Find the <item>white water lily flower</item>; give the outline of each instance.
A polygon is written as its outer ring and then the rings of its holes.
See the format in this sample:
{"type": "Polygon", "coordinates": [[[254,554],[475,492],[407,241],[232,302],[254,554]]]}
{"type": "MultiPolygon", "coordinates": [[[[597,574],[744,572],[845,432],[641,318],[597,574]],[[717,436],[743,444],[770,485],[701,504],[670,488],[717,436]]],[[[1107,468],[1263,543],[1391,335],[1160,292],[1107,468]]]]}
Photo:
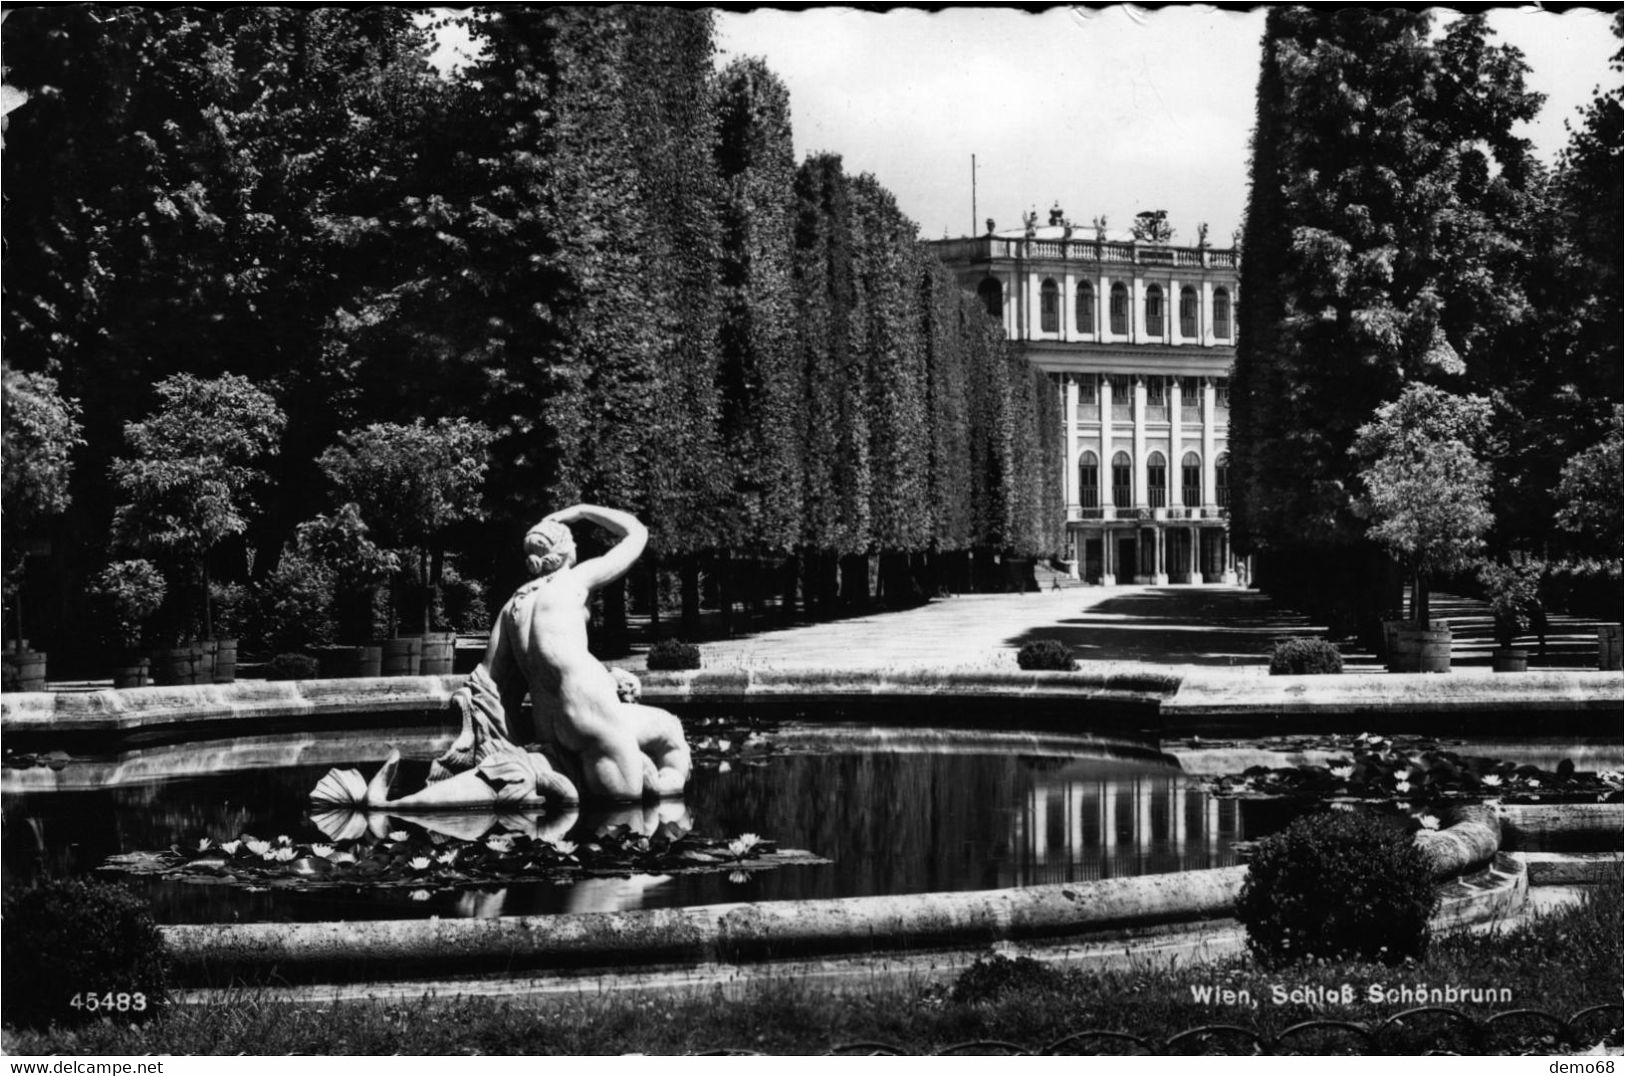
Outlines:
{"type": "Polygon", "coordinates": [[[417,871],[425,870],[430,866],[431,860],[425,856],[418,856],[411,859],[408,864],[411,869],[417,871]]]}
{"type": "Polygon", "coordinates": [[[1531,778],[1527,780],[1527,787],[1533,789],[1541,787],[1541,782],[1537,779],[1531,778]]]}
{"type": "Polygon", "coordinates": [[[409,897],[415,901],[426,901],[430,899],[431,895],[430,891],[425,889],[413,890],[409,897]]]}
{"type": "Polygon", "coordinates": [[[512,851],[513,847],[513,838],[505,834],[499,834],[488,837],[485,842],[487,848],[495,852],[504,853],[512,851]]]}
{"type": "Polygon", "coordinates": [[[568,856],[574,854],[578,847],[576,843],[566,840],[560,840],[553,844],[554,849],[561,855],[568,856]]]}
{"type": "Polygon", "coordinates": [[[1501,785],[1501,779],[1499,775],[1493,774],[1487,774],[1482,777],[1483,784],[1494,787],[1501,785]]]}
{"type": "Polygon", "coordinates": [[[279,835],[276,839],[276,843],[279,845],[288,846],[292,844],[291,838],[287,835],[279,835]]]}
{"type": "Polygon", "coordinates": [[[233,840],[223,843],[220,847],[222,851],[229,855],[234,855],[242,845],[242,840],[233,840]]]}
{"type": "Polygon", "coordinates": [[[1424,829],[1437,830],[1440,825],[1440,821],[1436,816],[1430,815],[1420,815],[1417,820],[1424,829]]]}
{"type": "Polygon", "coordinates": [[[405,831],[396,830],[389,833],[388,838],[391,842],[399,843],[405,841],[409,838],[409,834],[405,831]]]}
{"type": "Polygon", "coordinates": [[[1409,791],[1411,786],[1407,780],[1401,780],[1396,783],[1395,790],[1400,793],[1405,793],[1409,791]]]}
{"type": "Polygon", "coordinates": [[[326,858],[332,855],[334,848],[330,845],[317,843],[310,846],[311,853],[317,857],[326,858]]]}
{"type": "Polygon", "coordinates": [[[1397,781],[1404,782],[1408,782],[1415,772],[1408,768],[1401,770],[1396,770],[1394,775],[1397,781]]]}
{"type": "Polygon", "coordinates": [[[450,865],[455,862],[458,853],[456,849],[450,849],[439,853],[435,856],[436,861],[443,865],[450,865]]]}
{"type": "Polygon", "coordinates": [[[204,852],[209,850],[212,846],[213,842],[209,837],[204,837],[199,840],[197,848],[199,852],[204,852]]]}
{"type": "Polygon", "coordinates": [[[1356,809],[1354,805],[1343,802],[1335,802],[1331,804],[1332,810],[1351,812],[1356,809]]]}
{"type": "Polygon", "coordinates": [[[269,851],[271,847],[270,842],[254,839],[249,839],[246,843],[250,852],[256,855],[264,857],[269,851]]]}
{"type": "Polygon", "coordinates": [[[296,858],[297,854],[296,850],[290,846],[284,846],[276,849],[272,855],[274,859],[280,862],[288,862],[296,858]]]}
{"type": "Polygon", "coordinates": [[[1336,778],[1341,780],[1345,780],[1351,777],[1354,770],[1353,765],[1345,765],[1341,766],[1334,766],[1330,768],[1331,775],[1336,778]]]}
{"type": "Polygon", "coordinates": [[[731,841],[728,846],[729,852],[736,858],[742,857],[749,853],[760,842],[760,838],[754,833],[746,833],[731,841]]]}

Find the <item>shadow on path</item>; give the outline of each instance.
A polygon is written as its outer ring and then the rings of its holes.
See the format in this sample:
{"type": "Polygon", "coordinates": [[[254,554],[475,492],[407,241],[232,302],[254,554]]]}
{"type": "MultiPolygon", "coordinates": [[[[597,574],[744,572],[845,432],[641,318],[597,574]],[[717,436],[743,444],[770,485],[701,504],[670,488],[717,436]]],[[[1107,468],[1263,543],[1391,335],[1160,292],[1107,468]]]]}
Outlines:
{"type": "Polygon", "coordinates": [[[1110,598],[1072,617],[1013,636],[1008,644],[1017,647],[1039,638],[1055,638],[1072,648],[1079,660],[1115,660],[1222,666],[1267,664],[1275,640],[1297,634],[1325,634],[1300,613],[1277,608],[1269,597],[1255,591],[1175,586],[1110,598]]]}

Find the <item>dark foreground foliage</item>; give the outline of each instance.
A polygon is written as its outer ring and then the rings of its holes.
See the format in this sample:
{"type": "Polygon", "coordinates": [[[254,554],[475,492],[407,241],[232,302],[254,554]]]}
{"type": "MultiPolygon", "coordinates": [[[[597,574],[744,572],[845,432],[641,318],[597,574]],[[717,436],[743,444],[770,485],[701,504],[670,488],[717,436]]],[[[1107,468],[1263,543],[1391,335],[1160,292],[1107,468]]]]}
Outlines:
{"type": "MultiPolygon", "coordinates": [[[[845,1043],[881,1043],[908,1053],[932,1052],[973,1040],[1003,1040],[1033,1052],[1083,1030],[1102,1029],[1137,1035],[1160,1045],[1183,1030],[1232,1023],[1271,1038],[1307,1019],[1348,1021],[1372,1028],[1415,1005],[1401,1000],[1370,1000],[1371,987],[1387,992],[1418,984],[1510,990],[1511,1002],[1462,1002],[1454,1007],[1478,1022],[1498,1011],[1534,1007],[1564,1018],[1619,994],[1622,887],[1616,878],[1580,904],[1506,931],[1441,937],[1425,959],[1396,967],[1358,962],[1321,962],[1294,970],[1290,986],[1324,994],[1351,986],[1352,1002],[1274,1001],[1272,989],[1284,981],[1240,955],[1209,964],[1150,963],[1089,973],[1029,960],[992,957],[944,983],[859,976],[832,988],[824,981],[785,976],[757,984],[688,992],[591,994],[559,999],[515,1000],[472,998],[293,1004],[250,993],[175,1009],[147,1026],[121,1027],[108,1024],[43,1033],[6,1030],[7,1053],[140,1053],[518,1054],[686,1053],[733,1049],[769,1053],[822,1053],[845,1043]],[[1217,986],[1244,993],[1257,1005],[1201,1001],[1200,992],[1217,986]]],[[[1446,1017],[1415,1017],[1384,1028],[1369,1047],[1348,1033],[1326,1030],[1294,1034],[1279,1049],[1308,1054],[1336,1054],[1371,1048],[1387,1052],[1554,1053],[1620,1043],[1618,1011],[1581,1019],[1572,1033],[1534,1018],[1499,1021],[1487,1033],[1446,1017]]],[[[1172,1052],[1251,1051],[1246,1037],[1205,1034],[1180,1040],[1172,1052]]],[[[1073,1041],[1069,1049],[1113,1051],[1133,1044],[1097,1038],[1073,1041]]]]}
{"type": "Polygon", "coordinates": [[[1247,929],[1249,950],[1266,966],[1277,967],[1317,959],[1354,957],[1391,963],[1425,954],[1429,939],[1429,919],[1438,900],[1429,866],[1406,829],[1365,813],[1335,811],[1298,818],[1283,831],[1260,842],[1249,863],[1248,874],[1237,902],[1236,915],[1247,929]]]}
{"type": "Polygon", "coordinates": [[[7,1025],[35,1027],[82,1022],[106,1014],[120,1020],[153,1018],[167,1003],[167,949],[144,901],[122,886],[89,880],[73,879],[49,882],[5,897],[3,914],[4,1018],[7,1025]]]}

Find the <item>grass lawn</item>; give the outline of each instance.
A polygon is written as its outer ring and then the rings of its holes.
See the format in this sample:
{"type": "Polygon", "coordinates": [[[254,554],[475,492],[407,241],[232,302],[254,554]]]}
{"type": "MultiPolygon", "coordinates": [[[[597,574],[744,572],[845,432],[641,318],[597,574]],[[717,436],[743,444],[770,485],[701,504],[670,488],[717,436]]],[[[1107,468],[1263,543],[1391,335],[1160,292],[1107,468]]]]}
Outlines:
{"type": "MultiPolygon", "coordinates": [[[[413,1003],[362,1002],[318,1005],[266,1000],[248,992],[228,1002],[175,1008],[142,1025],[100,1023],[41,1031],[5,1029],[3,1046],[8,1054],[596,1054],[730,1051],[817,1054],[847,1043],[881,1043],[908,1053],[928,1053],[975,1040],[1000,1040],[1037,1052],[1076,1032],[1094,1029],[1134,1034],[1157,1044],[1202,1025],[1241,1025],[1269,1038],[1307,1020],[1353,1021],[1370,1028],[1420,1003],[1399,997],[1373,1002],[1367,993],[1418,987],[1510,991],[1510,1000],[1461,1001],[1451,1006],[1480,1021],[1498,1011],[1539,1008],[1564,1019],[1589,1006],[1621,1002],[1623,889],[1617,881],[1594,887],[1583,902],[1503,932],[1455,934],[1435,941],[1424,961],[1396,966],[1338,962],[1270,973],[1243,955],[1219,963],[1087,973],[1001,957],[978,963],[951,984],[888,983],[860,993],[779,980],[754,988],[743,999],[691,993],[630,994],[561,1000],[427,999],[413,1003]],[[1208,987],[1245,993],[1253,1005],[1193,996],[1208,987]],[[1275,989],[1303,992],[1278,1003],[1275,989]]],[[[1487,1033],[1448,1016],[1418,1016],[1384,1028],[1370,1044],[1346,1030],[1314,1029],[1293,1034],[1279,1050],[1317,1054],[1355,1052],[1559,1053],[1621,1043],[1621,1016],[1618,1008],[1584,1019],[1573,1034],[1531,1016],[1498,1022],[1487,1033]]],[[[1182,1037],[1173,1053],[1253,1052],[1254,1042],[1233,1032],[1182,1037]]],[[[1067,1052],[1110,1052],[1135,1048],[1125,1040],[1095,1039],[1065,1045],[1067,1052]]]]}

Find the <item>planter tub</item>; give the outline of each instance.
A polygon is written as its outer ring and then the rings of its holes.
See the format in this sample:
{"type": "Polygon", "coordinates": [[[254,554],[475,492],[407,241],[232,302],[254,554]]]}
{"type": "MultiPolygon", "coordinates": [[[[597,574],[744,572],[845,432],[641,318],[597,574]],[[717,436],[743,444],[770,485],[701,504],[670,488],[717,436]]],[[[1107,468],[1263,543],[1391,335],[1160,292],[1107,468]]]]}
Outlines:
{"type": "Polygon", "coordinates": [[[1622,669],[1621,632],[1623,626],[1616,624],[1598,626],[1598,643],[1599,669],[1603,671],[1618,671],[1622,669]]]}
{"type": "Polygon", "coordinates": [[[388,677],[416,676],[420,674],[423,636],[407,636],[383,640],[378,643],[382,652],[381,676],[388,677]]]}
{"type": "Polygon", "coordinates": [[[237,660],[238,639],[233,638],[215,640],[216,649],[213,668],[212,681],[217,684],[234,683],[237,660]]]}
{"type": "Polygon", "coordinates": [[[151,673],[154,684],[161,686],[172,686],[206,684],[213,678],[210,666],[205,664],[205,652],[201,645],[155,650],[151,655],[151,673]]]}
{"type": "Polygon", "coordinates": [[[46,653],[29,650],[25,639],[7,645],[3,653],[3,683],[0,688],[7,692],[36,692],[46,690],[46,653]]]}
{"type": "Polygon", "coordinates": [[[113,688],[118,689],[148,686],[150,662],[148,656],[130,654],[121,657],[113,670],[113,688]]]}
{"type": "Polygon", "coordinates": [[[1492,667],[1494,672],[1523,672],[1527,671],[1528,652],[1525,648],[1499,647],[1492,651],[1492,667]]]}
{"type": "Polygon", "coordinates": [[[1442,621],[1433,621],[1430,630],[1420,631],[1413,628],[1400,628],[1395,634],[1394,650],[1389,659],[1389,670],[1397,672],[1448,672],[1450,668],[1450,657],[1452,634],[1442,621]]]}
{"type": "Polygon", "coordinates": [[[454,671],[455,648],[457,637],[454,632],[438,632],[408,637],[420,641],[421,660],[418,672],[422,675],[451,675],[454,671]]]}

